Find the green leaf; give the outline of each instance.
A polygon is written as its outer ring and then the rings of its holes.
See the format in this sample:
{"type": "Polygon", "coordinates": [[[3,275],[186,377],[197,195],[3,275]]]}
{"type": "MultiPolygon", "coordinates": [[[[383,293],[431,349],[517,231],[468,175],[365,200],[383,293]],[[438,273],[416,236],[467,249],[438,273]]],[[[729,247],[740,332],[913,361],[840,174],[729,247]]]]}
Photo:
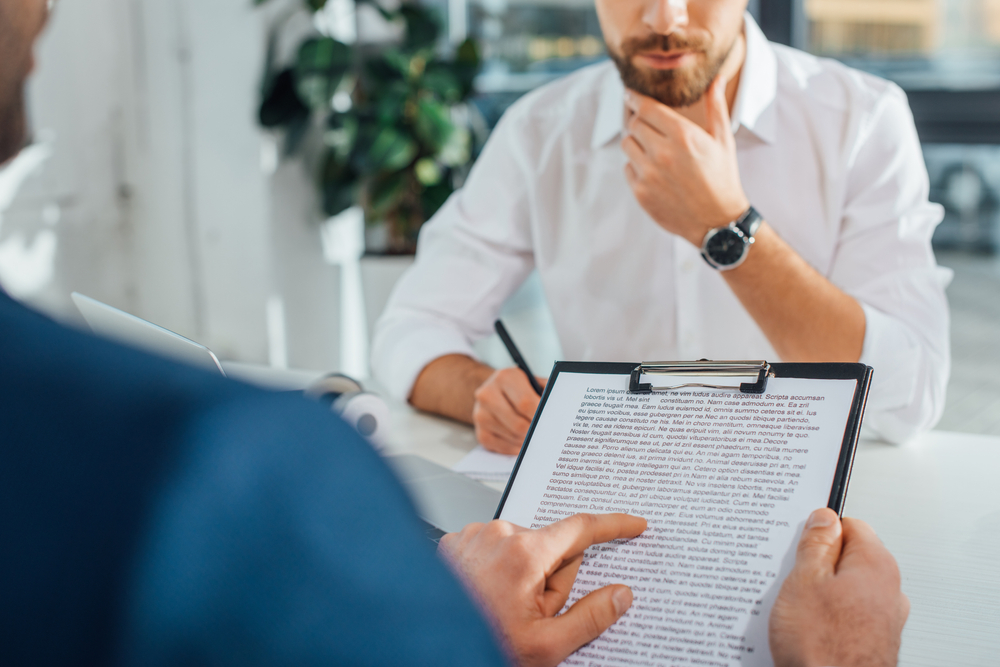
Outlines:
{"type": "Polygon", "coordinates": [[[455,62],[452,69],[454,74],[459,81],[462,89],[461,99],[466,99],[474,90],[474,80],[481,68],[482,61],[478,43],[469,37],[457,48],[455,62]]]}
{"type": "Polygon", "coordinates": [[[415,140],[392,127],[384,127],[379,133],[371,147],[368,157],[368,161],[374,171],[393,172],[403,169],[411,163],[419,151],[419,146],[415,140]]]}
{"type": "Polygon", "coordinates": [[[328,118],[326,129],[324,133],[324,142],[341,162],[346,164],[350,155],[356,146],[358,139],[360,122],[357,116],[350,112],[345,113],[333,114],[328,118]]]}
{"type": "Polygon", "coordinates": [[[295,69],[296,88],[300,97],[312,110],[324,110],[328,109],[334,93],[350,67],[352,54],[350,47],[334,39],[325,37],[308,39],[300,47],[295,69]]]}
{"type": "Polygon", "coordinates": [[[421,194],[421,201],[424,219],[429,220],[441,207],[453,193],[453,189],[447,179],[438,184],[425,188],[421,194]]]}
{"type": "Polygon", "coordinates": [[[285,131],[284,156],[291,156],[297,153],[301,147],[307,135],[310,124],[308,115],[295,120],[287,125],[285,131]]]}
{"type": "Polygon", "coordinates": [[[414,125],[417,136],[434,154],[440,151],[450,138],[455,129],[451,121],[448,108],[444,105],[431,99],[425,98],[419,101],[414,125]]]}
{"type": "Polygon", "coordinates": [[[382,55],[383,60],[389,68],[404,76],[408,75],[410,71],[410,57],[399,50],[394,48],[386,48],[382,55]]]}
{"type": "Polygon", "coordinates": [[[383,89],[375,102],[375,111],[379,123],[383,125],[395,125],[404,113],[410,88],[402,81],[396,81],[391,83],[383,89]]]}
{"type": "Polygon", "coordinates": [[[441,182],[442,176],[442,170],[435,160],[431,158],[422,158],[415,163],[414,168],[414,173],[418,181],[424,186],[428,187],[436,185],[441,182]]]}
{"type": "Polygon", "coordinates": [[[456,51],[456,61],[463,64],[472,65],[478,67],[481,63],[481,55],[477,41],[472,38],[468,38],[459,45],[456,51]]]}
{"type": "Polygon", "coordinates": [[[398,206],[406,192],[409,178],[407,172],[398,172],[376,180],[371,185],[369,203],[369,207],[375,219],[383,218],[390,211],[398,206]]]}
{"type": "Polygon", "coordinates": [[[471,135],[468,129],[464,127],[456,127],[447,141],[438,153],[437,157],[442,164],[452,167],[458,167],[463,166],[468,163],[471,158],[471,152],[472,146],[471,135]]]}
{"type": "Polygon", "coordinates": [[[428,70],[421,81],[422,87],[444,101],[454,103],[461,101],[462,97],[462,86],[457,78],[445,64],[435,63],[428,70]]]}
{"type": "Polygon", "coordinates": [[[360,177],[349,165],[340,160],[334,151],[327,152],[327,154],[321,174],[320,183],[324,212],[329,216],[334,216],[353,205],[357,203],[360,184],[360,177]]]}
{"type": "Polygon", "coordinates": [[[327,0],[306,0],[306,4],[315,12],[321,10],[325,7],[327,0]]]}
{"type": "Polygon", "coordinates": [[[295,87],[293,74],[291,70],[284,70],[272,79],[259,109],[259,120],[261,125],[266,128],[285,127],[309,117],[309,110],[298,96],[295,87]]]}
{"type": "Polygon", "coordinates": [[[391,21],[395,18],[395,14],[383,8],[377,0],[356,0],[355,4],[358,5],[366,4],[375,8],[386,21],[391,21]]]}
{"type": "Polygon", "coordinates": [[[436,13],[429,9],[415,2],[406,2],[400,7],[399,12],[406,22],[406,34],[404,44],[407,49],[415,50],[433,48],[436,43],[441,30],[441,25],[436,13]]]}

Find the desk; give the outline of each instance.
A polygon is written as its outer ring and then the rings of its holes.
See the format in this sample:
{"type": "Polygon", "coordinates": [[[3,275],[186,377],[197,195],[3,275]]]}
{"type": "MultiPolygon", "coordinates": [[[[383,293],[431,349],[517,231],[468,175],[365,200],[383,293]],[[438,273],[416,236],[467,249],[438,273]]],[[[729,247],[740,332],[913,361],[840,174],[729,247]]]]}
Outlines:
{"type": "MultiPolygon", "coordinates": [[[[899,562],[903,577],[903,588],[913,606],[904,634],[900,666],[1000,665],[1000,439],[934,431],[903,448],[867,441],[858,448],[845,513],[871,523],[899,562]]],[[[415,454],[449,468],[476,445],[471,427],[419,413],[398,402],[391,404],[393,422],[390,443],[393,452],[415,454]]],[[[489,484],[502,491],[504,484],[489,484]]]]}

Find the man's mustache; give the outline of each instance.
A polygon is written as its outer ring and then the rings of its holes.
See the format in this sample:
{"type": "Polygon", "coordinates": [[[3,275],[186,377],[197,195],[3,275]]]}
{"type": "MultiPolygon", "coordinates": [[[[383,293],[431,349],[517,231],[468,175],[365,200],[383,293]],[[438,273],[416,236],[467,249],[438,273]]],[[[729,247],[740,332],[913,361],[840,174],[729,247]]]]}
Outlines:
{"type": "Polygon", "coordinates": [[[678,50],[689,50],[699,52],[708,52],[708,40],[676,34],[660,35],[652,34],[644,37],[629,39],[623,43],[622,50],[627,55],[635,55],[642,52],[655,51],[668,52],[678,50]]]}

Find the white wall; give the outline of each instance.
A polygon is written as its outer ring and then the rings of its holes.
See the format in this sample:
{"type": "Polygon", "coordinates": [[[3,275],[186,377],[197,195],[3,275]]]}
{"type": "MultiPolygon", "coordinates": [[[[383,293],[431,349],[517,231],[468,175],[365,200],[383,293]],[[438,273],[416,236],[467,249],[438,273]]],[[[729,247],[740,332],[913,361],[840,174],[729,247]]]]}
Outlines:
{"type": "Polygon", "coordinates": [[[0,226],[0,274],[28,275],[19,269],[32,259],[45,265],[45,239],[56,239],[50,277],[19,295],[58,315],[73,319],[68,292],[78,290],[202,341],[227,358],[259,362],[275,358],[274,333],[283,327],[291,365],[321,369],[338,368],[337,270],[323,262],[313,190],[299,165],[283,165],[273,174],[261,168],[261,152],[273,143],[257,129],[255,117],[267,25],[282,6],[254,9],[250,0],[92,0],[60,3],[39,49],[40,69],[30,88],[32,122],[41,135],[55,135],[52,158],[24,186],[0,226]],[[284,303],[284,322],[271,321],[269,339],[268,303],[284,303]]]}

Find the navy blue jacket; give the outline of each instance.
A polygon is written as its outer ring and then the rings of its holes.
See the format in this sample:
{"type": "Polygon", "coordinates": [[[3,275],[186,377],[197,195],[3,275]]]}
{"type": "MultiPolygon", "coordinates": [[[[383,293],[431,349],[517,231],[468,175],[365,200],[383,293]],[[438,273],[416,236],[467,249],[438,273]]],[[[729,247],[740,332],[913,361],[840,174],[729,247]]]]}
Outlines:
{"type": "Polygon", "coordinates": [[[498,665],[504,662],[485,622],[425,537],[402,488],[368,445],[332,414],[298,396],[267,393],[68,330],[0,295],[0,665],[498,665]]]}

